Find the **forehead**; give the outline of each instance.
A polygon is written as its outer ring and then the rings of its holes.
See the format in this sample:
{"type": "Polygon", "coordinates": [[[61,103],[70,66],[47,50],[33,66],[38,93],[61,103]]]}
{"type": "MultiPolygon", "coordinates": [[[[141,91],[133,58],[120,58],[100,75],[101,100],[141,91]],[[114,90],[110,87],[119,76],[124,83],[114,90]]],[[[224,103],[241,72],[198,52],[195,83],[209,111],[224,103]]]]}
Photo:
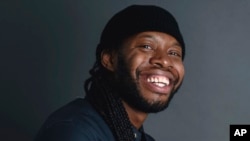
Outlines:
{"type": "Polygon", "coordinates": [[[128,38],[124,41],[125,45],[127,43],[132,42],[147,40],[163,43],[167,43],[173,45],[181,47],[180,43],[172,36],[166,33],[154,31],[148,31],[146,32],[141,32],[132,36],[128,38]]]}

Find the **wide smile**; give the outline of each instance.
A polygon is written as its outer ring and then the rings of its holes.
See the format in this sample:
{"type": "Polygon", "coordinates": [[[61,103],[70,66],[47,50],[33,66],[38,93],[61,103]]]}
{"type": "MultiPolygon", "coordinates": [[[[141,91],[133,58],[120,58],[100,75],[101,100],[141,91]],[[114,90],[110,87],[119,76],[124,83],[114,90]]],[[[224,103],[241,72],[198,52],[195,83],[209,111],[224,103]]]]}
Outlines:
{"type": "Polygon", "coordinates": [[[159,74],[143,74],[145,75],[141,75],[140,80],[141,83],[142,81],[142,86],[146,89],[152,92],[157,94],[166,95],[170,94],[172,90],[174,85],[173,86],[173,81],[171,80],[173,80],[171,76],[159,74]]]}
{"type": "Polygon", "coordinates": [[[160,87],[164,87],[169,85],[170,83],[170,82],[169,78],[168,78],[164,76],[151,76],[153,77],[148,77],[147,80],[147,82],[152,83],[160,87]]]}

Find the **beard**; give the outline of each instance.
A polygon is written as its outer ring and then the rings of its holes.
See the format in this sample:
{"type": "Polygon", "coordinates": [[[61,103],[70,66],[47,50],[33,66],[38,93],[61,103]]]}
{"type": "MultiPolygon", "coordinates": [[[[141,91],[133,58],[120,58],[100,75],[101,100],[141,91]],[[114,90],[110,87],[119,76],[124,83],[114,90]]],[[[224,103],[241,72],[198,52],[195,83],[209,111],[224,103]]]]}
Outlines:
{"type": "Polygon", "coordinates": [[[134,79],[132,77],[129,71],[129,67],[128,66],[124,60],[122,56],[123,55],[118,55],[118,64],[117,71],[115,79],[115,88],[118,95],[121,99],[132,107],[140,111],[147,113],[156,113],[162,111],[167,108],[170,102],[175,94],[178,90],[180,88],[181,84],[174,90],[174,88],[172,91],[170,95],[166,101],[153,101],[149,100],[142,95],[140,90],[138,86],[139,86],[138,82],[134,79]]]}

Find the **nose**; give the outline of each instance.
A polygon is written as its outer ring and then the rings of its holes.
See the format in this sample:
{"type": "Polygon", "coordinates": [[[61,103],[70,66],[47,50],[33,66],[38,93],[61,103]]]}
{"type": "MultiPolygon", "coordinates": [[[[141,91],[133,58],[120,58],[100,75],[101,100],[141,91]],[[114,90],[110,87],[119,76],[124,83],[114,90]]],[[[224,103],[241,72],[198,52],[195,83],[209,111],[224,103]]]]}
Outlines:
{"type": "Polygon", "coordinates": [[[162,52],[158,51],[160,52],[154,54],[150,59],[150,64],[151,64],[157,67],[162,68],[169,68],[171,67],[172,69],[173,65],[172,61],[166,52],[162,52]]]}

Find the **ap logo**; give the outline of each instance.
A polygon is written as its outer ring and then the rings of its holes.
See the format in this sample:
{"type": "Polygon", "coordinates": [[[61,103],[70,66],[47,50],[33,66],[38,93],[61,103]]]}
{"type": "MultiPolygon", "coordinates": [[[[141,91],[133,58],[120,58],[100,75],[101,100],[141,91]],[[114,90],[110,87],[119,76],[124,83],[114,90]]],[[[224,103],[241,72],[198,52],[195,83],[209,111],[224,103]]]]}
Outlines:
{"type": "Polygon", "coordinates": [[[235,136],[243,136],[247,133],[247,129],[236,129],[234,135],[235,136]]]}
{"type": "Polygon", "coordinates": [[[250,125],[230,125],[230,141],[250,141],[250,125]]]}

